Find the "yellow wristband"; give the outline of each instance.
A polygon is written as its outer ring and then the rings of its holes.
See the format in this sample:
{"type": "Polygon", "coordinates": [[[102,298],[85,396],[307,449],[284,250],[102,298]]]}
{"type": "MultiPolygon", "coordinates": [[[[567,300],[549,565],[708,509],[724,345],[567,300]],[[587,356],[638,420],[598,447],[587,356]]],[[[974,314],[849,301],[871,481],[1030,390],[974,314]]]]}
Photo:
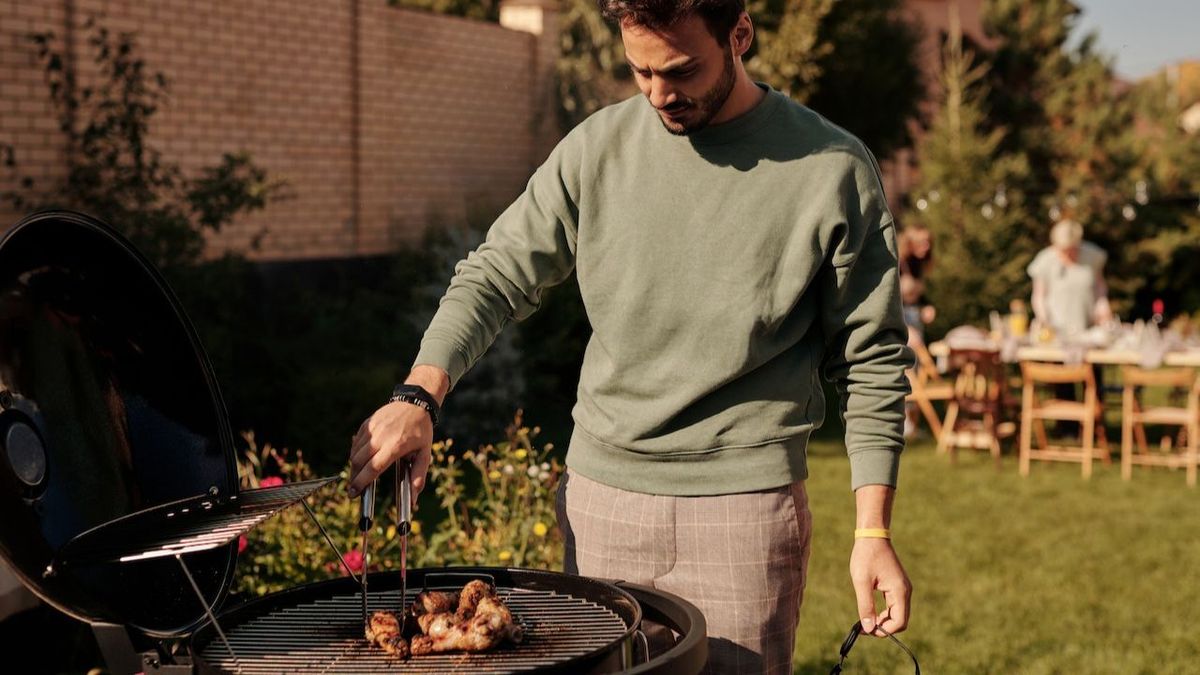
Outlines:
{"type": "Polygon", "coordinates": [[[854,539],[871,538],[875,538],[890,539],[890,529],[880,528],[859,528],[854,531],[854,539]]]}

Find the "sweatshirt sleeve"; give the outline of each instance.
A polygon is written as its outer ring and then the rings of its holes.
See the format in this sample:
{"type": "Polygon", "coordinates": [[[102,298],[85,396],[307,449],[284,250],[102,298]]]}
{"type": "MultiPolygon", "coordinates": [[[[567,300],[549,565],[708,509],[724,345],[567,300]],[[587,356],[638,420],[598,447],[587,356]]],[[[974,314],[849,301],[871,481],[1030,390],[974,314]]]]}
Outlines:
{"type": "Polygon", "coordinates": [[[494,222],[482,244],[456,265],[455,273],[424,335],[414,365],[435,365],[449,373],[451,388],[487,350],[507,323],[528,317],[539,307],[542,290],[563,281],[574,269],[577,234],[578,159],[573,134],[562,140],[543,165],[532,176],[523,192],[494,222]]]}
{"type": "Polygon", "coordinates": [[[877,167],[864,147],[862,156],[853,158],[854,168],[848,172],[841,186],[844,220],[833,227],[828,238],[827,262],[821,278],[822,325],[826,344],[824,376],[836,385],[850,463],[853,490],[868,484],[896,485],[903,440],[904,400],[910,389],[904,371],[914,363],[902,317],[898,283],[898,267],[895,228],[885,200],[877,167]]]}

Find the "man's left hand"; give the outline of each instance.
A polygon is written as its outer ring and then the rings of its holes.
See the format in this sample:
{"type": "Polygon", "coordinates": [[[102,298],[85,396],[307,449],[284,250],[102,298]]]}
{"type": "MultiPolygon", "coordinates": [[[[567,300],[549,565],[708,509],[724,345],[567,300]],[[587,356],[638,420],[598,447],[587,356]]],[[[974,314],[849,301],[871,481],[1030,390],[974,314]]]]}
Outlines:
{"type": "Polygon", "coordinates": [[[864,633],[882,637],[884,633],[875,631],[877,627],[893,634],[902,632],[908,625],[912,585],[890,541],[886,539],[864,538],[855,541],[850,561],[850,573],[857,598],[858,610],[864,633]],[[882,592],[885,606],[882,612],[875,612],[875,590],[882,592]]]}

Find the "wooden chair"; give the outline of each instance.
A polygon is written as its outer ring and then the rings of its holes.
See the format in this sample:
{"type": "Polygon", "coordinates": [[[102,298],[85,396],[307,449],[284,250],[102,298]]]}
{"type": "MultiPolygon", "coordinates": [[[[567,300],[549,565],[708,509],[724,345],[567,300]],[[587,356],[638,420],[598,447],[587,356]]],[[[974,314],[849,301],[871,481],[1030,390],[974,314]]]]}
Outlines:
{"type": "Polygon", "coordinates": [[[957,461],[956,452],[959,447],[990,450],[998,470],[1001,465],[1001,439],[1014,435],[1015,425],[1003,420],[1007,385],[1004,368],[998,351],[963,350],[952,352],[950,359],[960,365],[953,387],[954,395],[948,404],[945,421],[938,445],[938,452],[949,452],[952,464],[957,461]]]}
{"type": "Polygon", "coordinates": [[[933,404],[934,401],[948,401],[954,399],[954,385],[939,373],[933,358],[923,342],[911,346],[917,357],[917,367],[906,371],[911,387],[911,392],[905,399],[915,403],[929,426],[934,437],[940,440],[942,433],[942,422],[933,404]]]}
{"type": "Polygon", "coordinates": [[[1172,368],[1149,370],[1125,365],[1121,370],[1123,387],[1122,424],[1122,476],[1124,480],[1131,480],[1133,464],[1154,466],[1185,467],[1187,486],[1194,487],[1197,481],[1197,469],[1200,464],[1200,379],[1191,368],[1172,368]],[[1147,424],[1180,427],[1184,441],[1178,444],[1178,452],[1149,452],[1144,428],[1147,424]],[[1139,395],[1145,387],[1187,392],[1185,406],[1143,406],[1139,395]],[[1133,451],[1136,438],[1137,452],[1133,451]]]}
{"type": "Polygon", "coordinates": [[[1022,402],[1019,471],[1024,477],[1029,474],[1031,459],[1080,462],[1083,479],[1091,479],[1093,459],[1100,458],[1106,463],[1111,462],[1107,448],[1094,373],[1090,364],[1069,365],[1027,362],[1022,362],[1022,402]],[[1082,447],[1050,446],[1045,431],[1044,420],[1075,421],[1080,424],[1082,435],[1082,447]],[[1060,384],[1083,384],[1085,400],[1042,399],[1038,393],[1038,385],[1055,385],[1060,384]],[[1038,438],[1038,448],[1031,446],[1035,432],[1038,438]],[[1098,448],[1096,442],[1097,434],[1100,442],[1098,448]]]}

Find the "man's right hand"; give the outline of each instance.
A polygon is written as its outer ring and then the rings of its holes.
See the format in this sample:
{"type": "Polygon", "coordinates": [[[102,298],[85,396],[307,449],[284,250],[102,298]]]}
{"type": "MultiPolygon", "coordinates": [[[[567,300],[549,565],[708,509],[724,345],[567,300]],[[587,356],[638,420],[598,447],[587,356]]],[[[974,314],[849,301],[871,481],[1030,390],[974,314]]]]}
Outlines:
{"type": "MultiPolygon", "coordinates": [[[[351,467],[349,487],[350,496],[356,497],[393,463],[401,458],[412,457],[412,474],[414,499],[425,486],[427,472],[430,465],[433,430],[429,414],[417,405],[401,402],[392,402],[381,407],[361,425],[353,439],[350,454],[351,467]]],[[[449,377],[444,370],[431,366],[417,366],[406,380],[406,384],[418,384],[431,393],[440,406],[449,388],[449,377]]]]}

